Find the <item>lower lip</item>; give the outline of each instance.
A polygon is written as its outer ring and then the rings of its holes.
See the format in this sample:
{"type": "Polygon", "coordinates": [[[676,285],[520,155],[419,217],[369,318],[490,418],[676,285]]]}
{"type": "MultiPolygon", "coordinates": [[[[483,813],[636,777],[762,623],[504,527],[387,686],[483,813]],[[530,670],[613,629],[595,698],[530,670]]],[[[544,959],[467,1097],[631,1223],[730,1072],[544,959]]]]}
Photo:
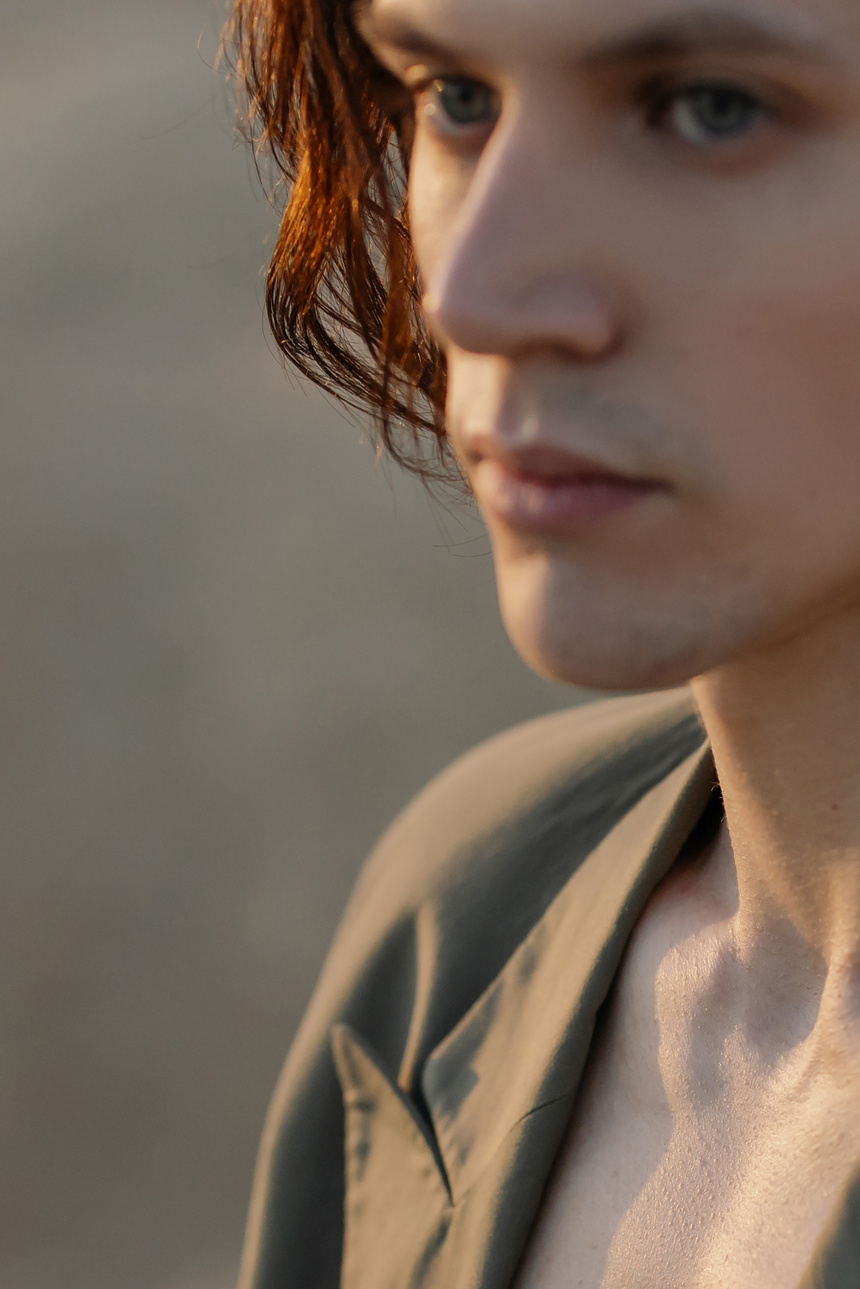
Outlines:
{"type": "Polygon", "coordinates": [[[613,475],[577,475],[553,479],[516,474],[491,459],[483,459],[476,468],[473,484],[477,501],[501,521],[512,526],[539,530],[576,527],[631,507],[663,490],[659,485],[625,480],[613,475]]]}

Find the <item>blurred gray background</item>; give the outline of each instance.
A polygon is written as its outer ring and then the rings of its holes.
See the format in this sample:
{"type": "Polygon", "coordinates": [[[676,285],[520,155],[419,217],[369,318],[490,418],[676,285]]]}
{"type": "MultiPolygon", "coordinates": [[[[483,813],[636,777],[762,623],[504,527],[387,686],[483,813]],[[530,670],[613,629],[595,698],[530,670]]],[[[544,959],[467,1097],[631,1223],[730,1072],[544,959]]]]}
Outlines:
{"type": "Polygon", "coordinates": [[[318,394],[288,383],[263,332],[260,271],[274,217],[254,186],[247,154],[233,144],[231,99],[211,66],[224,10],[212,0],[0,0],[0,391],[0,867],[0,1289],[229,1289],[235,1277],[256,1145],[268,1097],[359,863],[383,827],[416,790],[463,749],[504,727],[583,697],[533,677],[513,654],[498,620],[488,542],[477,522],[439,516],[416,484],[375,467],[372,446],[318,394]]]}

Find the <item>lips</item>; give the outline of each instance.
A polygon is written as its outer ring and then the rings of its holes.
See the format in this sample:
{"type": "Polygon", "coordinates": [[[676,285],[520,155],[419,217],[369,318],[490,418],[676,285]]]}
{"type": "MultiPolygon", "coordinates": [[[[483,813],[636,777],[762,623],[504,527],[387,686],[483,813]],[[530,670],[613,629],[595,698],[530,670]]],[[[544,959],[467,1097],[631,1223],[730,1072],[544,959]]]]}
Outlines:
{"type": "Polygon", "coordinates": [[[538,529],[576,527],[635,505],[666,489],[660,481],[625,476],[592,460],[577,456],[551,444],[530,442],[522,445],[505,444],[488,434],[472,438],[464,445],[466,458],[471,465],[470,478],[478,503],[496,519],[511,526],[538,529]]]}

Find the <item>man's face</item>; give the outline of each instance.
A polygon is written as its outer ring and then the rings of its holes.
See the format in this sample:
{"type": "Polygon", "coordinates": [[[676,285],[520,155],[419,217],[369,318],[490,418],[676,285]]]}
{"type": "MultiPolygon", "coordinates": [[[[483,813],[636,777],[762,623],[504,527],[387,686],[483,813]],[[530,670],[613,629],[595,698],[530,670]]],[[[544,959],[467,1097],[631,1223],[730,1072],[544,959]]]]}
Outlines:
{"type": "Polygon", "coordinates": [[[409,188],[411,226],[429,321],[448,358],[448,432],[491,533],[502,615],[514,644],[534,669],[555,678],[609,689],[675,684],[804,629],[860,599],[860,3],[845,0],[376,0],[361,21],[379,57],[416,92],[417,128],[409,188]]]}

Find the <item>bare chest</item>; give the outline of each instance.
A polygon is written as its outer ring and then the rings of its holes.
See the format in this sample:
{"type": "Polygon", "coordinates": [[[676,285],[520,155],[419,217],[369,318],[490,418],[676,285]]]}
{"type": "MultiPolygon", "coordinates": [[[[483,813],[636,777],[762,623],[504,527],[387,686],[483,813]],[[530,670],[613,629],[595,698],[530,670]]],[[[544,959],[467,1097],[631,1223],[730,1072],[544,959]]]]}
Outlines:
{"type": "MultiPolygon", "coordinates": [[[[840,1198],[860,1160],[860,1063],[833,1078],[821,1071],[800,1045],[786,1057],[776,1076],[766,1078],[728,1030],[721,1043],[698,1042],[696,1026],[682,1009],[667,1007],[657,979],[634,953],[598,1032],[570,1128],[514,1289],[792,1289],[799,1285],[840,1198]]],[[[714,1001],[706,992],[696,1003],[707,1010],[714,1001]]]]}

